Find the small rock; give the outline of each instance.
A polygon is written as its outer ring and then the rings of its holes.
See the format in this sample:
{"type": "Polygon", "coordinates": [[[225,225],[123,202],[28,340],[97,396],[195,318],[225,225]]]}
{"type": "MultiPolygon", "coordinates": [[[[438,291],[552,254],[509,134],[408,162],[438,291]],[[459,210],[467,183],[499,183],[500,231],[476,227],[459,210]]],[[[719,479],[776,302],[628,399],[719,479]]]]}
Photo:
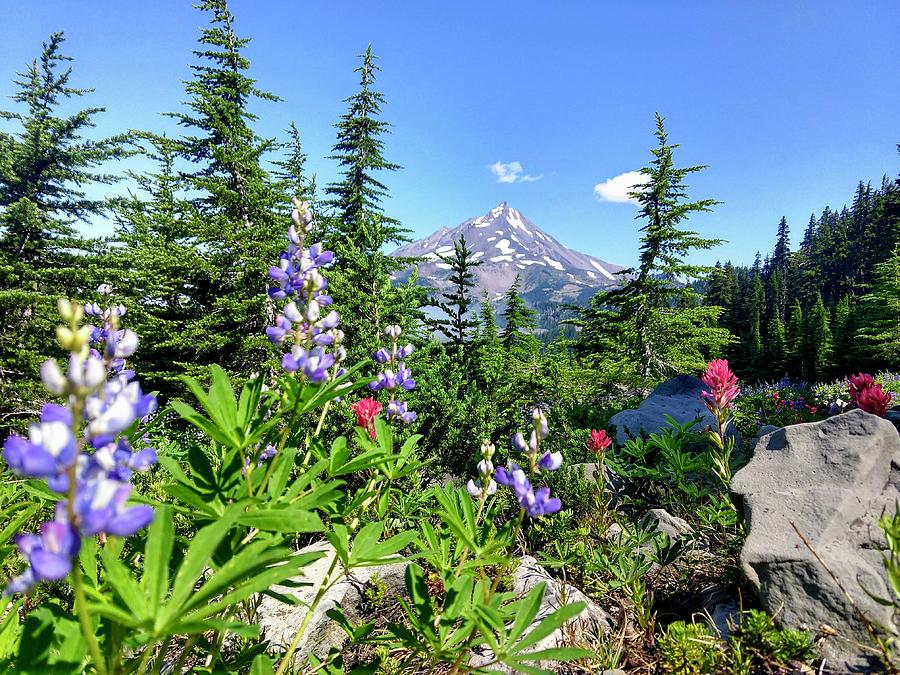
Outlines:
{"type": "MultiPolygon", "coordinates": [[[[577,616],[531,647],[528,651],[536,651],[561,646],[582,646],[596,643],[598,636],[608,634],[613,630],[614,620],[607,612],[578,589],[554,578],[531,556],[525,555],[513,575],[513,591],[520,596],[524,596],[541,582],[545,582],[545,591],[541,605],[532,625],[525,633],[526,635],[542,620],[562,606],[576,602],[586,602],[586,608],[577,616]]],[[[489,651],[474,657],[470,663],[474,667],[493,661],[493,656],[489,651]]],[[[497,673],[514,673],[519,672],[502,665],[492,666],[497,673]]],[[[539,667],[552,669],[556,662],[541,662],[533,664],[539,667]]]]}
{"type": "MultiPolygon", "coordinates": [[[[347,643],[347,635],[325,614],[330,608],[340,605],[349,619],[354,622],[361,618],[364,588],[367,582],[376,576],[387,586],[390,593],[397,594],[404,586],[404,577],[408,561],[376,567],[355,569],[330,588],[316,608],[294,654],[293,660],[295,667],[302,668],[310,652],[321,658],[326,656],[331,648],[341,649],[347,643]]],[[[257,610],[257,622],[261,627],[264,638],[269,640],[274,648],[289,646],[308,611],[308,606],[313,600],[333,561],[335,554],[334,548],[327,542],[319,542],[303,548],[300,553],[322,551],[326,555],[305,568],[303,576],[291,580],[305,585],[297,587],[273,587],[276,592],[297,598],[301,604],[293,605],[283,603],[271,597],[264,595],[257,610]]]]}
{"type": "Polygon", "coordinates": [[[674,541],[684,535],[691,534],[695,531],[684,519],[672,515],[663,509],[656,508],[648,511],[646,515],[650,522],[655,524],[655,531],[666,534],[670,540],[674,541]]]}

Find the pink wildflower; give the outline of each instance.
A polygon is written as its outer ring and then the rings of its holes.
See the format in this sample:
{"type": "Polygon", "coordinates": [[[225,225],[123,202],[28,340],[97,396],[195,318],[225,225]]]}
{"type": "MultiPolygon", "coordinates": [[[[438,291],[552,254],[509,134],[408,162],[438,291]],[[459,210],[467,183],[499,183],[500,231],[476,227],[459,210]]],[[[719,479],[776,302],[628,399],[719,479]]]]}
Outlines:
{"type": "Polygon", "coordinates": [[[592,430],[587,445],[590,450],[597,452],[603,452],[611,446],[612,440],[605,430],[592,430]]]}
{"type": "Polygon", "coordinates": [[[375,418],[380,414],[383,408],[382,404],[372,398],[364,398],[351,405],[350,408],[357,416],[357,426],[362,428],[368,430],[371,438],[375,440],[376,434],[374,423],[375,418]]]}
{"type": "Polygon", "coordinates": [[[701,397],[706,403],[707,408],[712,412],[723,411],[730,407],[735,398],[739,395],[740,391],[737,385],[738,380],[729,368],[728,361],[723,359],[710,361],[701,379],[711,391],[701,391],[701,397]]]}

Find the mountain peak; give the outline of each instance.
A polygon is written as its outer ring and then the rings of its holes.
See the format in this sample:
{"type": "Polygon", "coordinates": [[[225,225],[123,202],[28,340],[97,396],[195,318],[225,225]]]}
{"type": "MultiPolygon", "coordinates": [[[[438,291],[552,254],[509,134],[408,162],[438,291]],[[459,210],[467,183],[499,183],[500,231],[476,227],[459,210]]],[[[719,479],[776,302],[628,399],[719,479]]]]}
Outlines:
{"type": "MultiPolygon", "coordinates": [[[[480,289],[486,290],[492,302],[501,297],[513,282],[517,273],[521,278],[523,296],[533,305],[549,302],[585,302],[600,288],[616,284],[615,273],[623,268],[568,248],[509,205],[507,201],[502,202],[481,216],[468,219],[454,228],[443,228],[422,239],[406,244],[392,255],[425,259],[418,266],[419,277],[427,285],[442,290],[448,285],[449,265],[440,259],[453,251],[453,243],[464,235],[473,259],[482,262],[473,271],[480,289]]],[[[410,270],[402,277],[408,277],[410,270]]]]}

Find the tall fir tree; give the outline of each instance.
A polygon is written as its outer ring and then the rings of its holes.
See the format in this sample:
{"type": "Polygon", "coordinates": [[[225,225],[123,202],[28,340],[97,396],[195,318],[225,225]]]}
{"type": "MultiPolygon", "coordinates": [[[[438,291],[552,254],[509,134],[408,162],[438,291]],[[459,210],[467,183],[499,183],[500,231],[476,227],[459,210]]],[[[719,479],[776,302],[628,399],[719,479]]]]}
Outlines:
{"type": "Polygon", "coordinates": [[[685,262],[683,257],[695,250],[709,249],[719,244],[721,240],[701,238],[696,232],[680,229],[682,223],[690,214],[709,211],[717,202],[712,199],[687,201],[685,178],[705,166],[675,167],[674,150],[679,146],[669,143],[663,118],[656,114],[656,137],[659,145],[652,150],[653,159],[649,167],[642,168],[645,183],[630,194],[640,205],[642,242],[638,268],[623,270],[623,286],[600,294],[592,302],[592,307],[574,322],[584,330],[587,323],[594,322],[587,332],[618,331],[638,376],[645,380],[656,379],[675,372],[700,368],[709,354],[718,352],[732,339],[728,331],[717,326],[720,307],[699,304],[690,297],[698,295],[689,281],[709,275],[711,268],[685,262]],[[623,323],[628,324],[627,328],[614,326],[623,323]]]}
{"type": "Polygon", "coordinates": [[[521,280],[518,273],[504,297],[504,308],[502,316],[504,321],[504,326],[501,333],[501,341],[504,347],[510,355],[520,360],[527,361],[534,357],[538,351],[539,345],[533,333],[536,326],[535,313],[526,303],[520,294],[521,280]]]}
{"type": "Polygon", "coordinates": [[[867,365],[872,368],[896,369],[900,367],[900,243],[893,250],[889,258],[874,267],[874,281],[866,294],[862,296],[862,324],[858,331],[858,342],[865,346],[870,355],[867,365]]]}
{"type": "Polygon", "coordinates": [[[789,374],[795,377],[801,376],[803,372],[803,354],[804,332],[805,321],[802,308],[799,301],[796,298],[790,310],[788,321],[786,328],[786,336],[787,346],[786,350],[787,360],[787,366],[789,374]]]}
{"type": "Polygon", "coordinates": [[[341,179],[327,186],[325,206],[332,211],[327,221],[326,244],[334,251],[339,263],[329,278],[329,290],[342,317],[342,325],[351,357],[361,358],[372,352],[379,341],[381,331],[387,323],[406,325],[413,321],[424,298],[410,286],[402,290],[393,288],[391,277],[409,266],[413,260],[393,258],[382,251],[386,245],[399,245],[408,240],[406,229],[395,219],[384,214],[381,204],[389,191],[379,176],[381,172],[398,170],[399,166],[384,159],[384,138],[391,126],[379,118],[385,98],[374,87],[379,68],[370,44],[361,57],[359,91],[347,99],[348,109],[336,125],[337,139],[331,158],[337,161],[342,172],[341,179]]]}
{"type": "MultiPolygon", "coordinates": [[[[274,139],[262,138],[252,129],[257,116],[250,109],[259,103],[279,101],[276,96],[259,88],[249,73],[250,64],[244,53],[250,39],[237,36],[234,17],[225,0],[204,0],[197,8],[210,16],[210,26],[201,30],[192,79],[185,82],[186,110],[170,114],[186,132],[176,143],[178,156],[188,164],[179,171],[192,207],[180,224],[186,260],[203,261],[191,274],[192,283],[181,306],[158,314],[155,319],[175,359],[150,366],[163,381],[172,381],[181,373],[203,374],[207,365],[217,362],[235,375],[246,375],[262,368],[274,355],[264,336],[264,328],[274,320],[274,309],[267,297],[268,268],[285,246],[288,200],[284,184],[272,177],[263,165],[270,153],[279,147],[274,139]],[[193,312],[192,321],[183,322],[184,306],[193,312]]],[[[144,260],[124,260],[126,266],[149,271],[153,263],[146,259],[165,247],[166,232],[150,229],[139,235],[157,238],[155,245],[136,245],[135,231],[126,225],[122,230],[128,254],[144,260]]],[[[133,294],[133,303],[144,302],[140,295],[133,294]]],[[[137,280],[134,293],[148,280],[137,280]]]]}
{"type": "Polygon", "coordinates": [[[815,303],[807,316],[804,329],[803,354],[805,373],[806,378],[812,382],[823,381],[833,374],[834,362],[834,347],[828,312],[821,296],[818,295],[815,303]]]}
{"type": "Polygon", "coordinates": [[[174,139],[143,134],[143,156],[157,164],[158,170],[141,173],[125,172],[137,186],[137,192],[115,200],[119,265],[115,267],[115,284],[131,298],[128,309],[128,324],[142,336],[142,345],[134,357],[135,365],[148,385],[169,399],[182,389],[177,377],[184,371],[175,364],[184,361],[183,336],[199,314],[207,310],[197,290],[207,286],[216,273],[202,251],[196,225],[200,218],[186,194],[186,182],[176,167],[181,144],[174,139]]]}
{"type": "Polygon", "coordinates": [[[0,432],[35,412],[44,396],[37,376],[41,362],[55,351],[56,300],[63,295],[87,299],[98,283],[107,281],[104,270],[90,255],[102,248],[102,242],[83,238],[73,224],[87,221],[105,210],[104,200],[88,196],[87,186],[112,183],[115,177],[101,171],[100,167],[125,155],[123,135],[91,140],[84,135],[95,126],[95,117],[105,109],[91,106],[66,115],[60,110],[72,100],[77,100],[93,91],[71,85],[71,58],[62,54],[63,33],[55,33],[44,43],[40,59],[34,60],[14,82],[16,91],[11,98],[18,105],[14,111],[0,111],[0,117],[11,123],[12,132],[0,134],[0,432]]]}
{"type": "Polygon", "coordinates": [[[472,257],[474,252],[466,244],[465,237],[461,235],[459,239],[453,242],[454,249],[452,255],[439,255],[440,260],[449,267],[449,281],[451,285],[449,290],[441,293],[441,299],[436,299],[429,303],[444,312],[445,318],[433,318],[428,321],[430,329],[441,332],[447,339],[449,349],[461,359],[472,332],[478,325],[478,320],[467,316],[471,306],[475,301],[471,294],[476,285],[473,269],[483,263],[472,257]]]}

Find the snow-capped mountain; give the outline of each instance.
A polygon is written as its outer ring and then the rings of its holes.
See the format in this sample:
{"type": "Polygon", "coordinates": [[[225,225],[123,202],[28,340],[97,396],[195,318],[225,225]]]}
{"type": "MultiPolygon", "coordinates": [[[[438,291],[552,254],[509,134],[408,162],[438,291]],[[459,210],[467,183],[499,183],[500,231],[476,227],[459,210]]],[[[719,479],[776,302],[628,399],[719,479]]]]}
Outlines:
{"type": "Polygon", "coordinates": [[[442,228],[425,238],[407,244],[393,253],[395,257],[413,257],[426,259],[418,265],[421,282],[440,290],[448,288],[449,265],[441,261],[439,256],[452,254],[454,241],[464,236],[473,258],[483,263],[473,269],[479,288],[487,291],[492,302],[499,300],[512,284],[517,273],[521,278],[521,294],[532,307],[565,302],[586,303],[598,289],[617,284],[620,278],[615,273],[624,268],[570,249],[504,202],[483,215],[466,221],[451,229],[442,228]]]}

